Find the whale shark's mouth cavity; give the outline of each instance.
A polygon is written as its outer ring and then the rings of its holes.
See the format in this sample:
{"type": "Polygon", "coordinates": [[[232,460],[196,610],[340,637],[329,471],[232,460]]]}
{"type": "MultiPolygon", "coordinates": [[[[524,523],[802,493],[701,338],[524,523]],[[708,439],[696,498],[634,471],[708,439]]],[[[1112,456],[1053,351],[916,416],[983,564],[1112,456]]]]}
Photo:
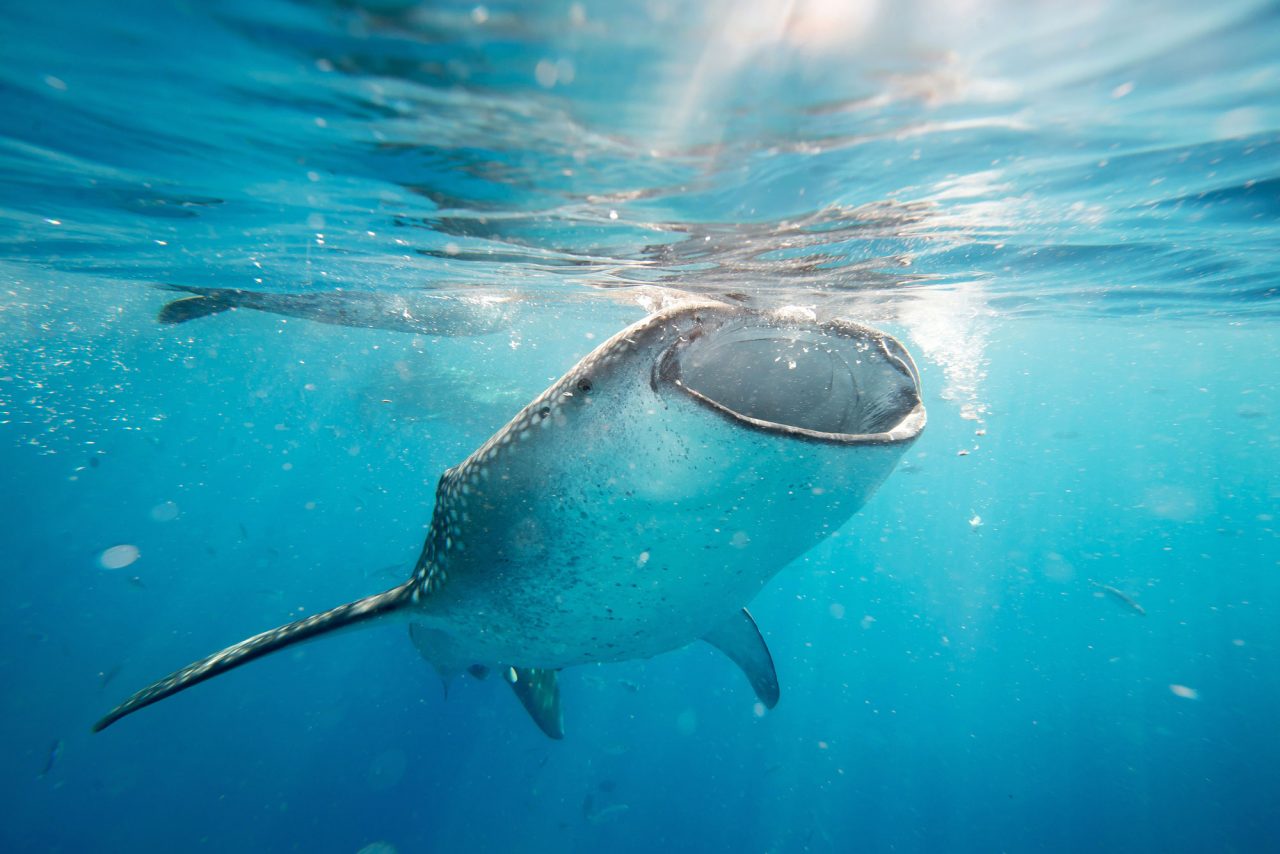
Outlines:
{"type": "Polygon", "coordinates": [[[807,325],[767,324],[755,319],[735,322],[691,336],[666,352],[659,366],[659,378],[684,390],[698,401],[754,427],[839,441],[912,439],[924,425],[918,376],[909,355],[895,339],[869,328],[843,321],[807,325]]]}

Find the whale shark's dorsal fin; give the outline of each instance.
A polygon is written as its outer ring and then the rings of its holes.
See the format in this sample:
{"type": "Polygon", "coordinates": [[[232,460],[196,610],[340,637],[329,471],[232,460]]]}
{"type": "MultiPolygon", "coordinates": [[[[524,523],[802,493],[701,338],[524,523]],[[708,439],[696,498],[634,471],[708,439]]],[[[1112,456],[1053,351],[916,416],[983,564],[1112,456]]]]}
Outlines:
{"type": "Polygon", "coordinates": [[[771,655],[753,619],[744,607],[740,612],[722,623],[701,638],[723,652],[743,670],[763,706],[772,709],[780,699],[780,689],[771,655]]]}
{"type": "Polygon", "coordinates": [[[564,735],[557,671],[553,669],[509,667],[504,676],[530,715],[544,733],[554,739],[562,739],[564,735]]]}
{"type": "Polygon", "coordinates": [[[126,715],[228,670],[285,647],[342,628],[388,614],[398,609],[412,599],[417,582],[411,580],[397,587],[259,634],[198,661],[139,691],[106,715],[92,727],[95,732],[100,731],[126,715]]]}

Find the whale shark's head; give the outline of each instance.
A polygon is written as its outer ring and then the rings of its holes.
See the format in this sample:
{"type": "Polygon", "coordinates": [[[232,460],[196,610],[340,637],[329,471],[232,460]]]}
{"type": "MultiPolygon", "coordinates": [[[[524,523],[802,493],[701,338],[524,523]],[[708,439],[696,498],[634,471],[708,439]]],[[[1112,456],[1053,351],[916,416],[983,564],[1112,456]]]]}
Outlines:
{"type": "Polygon", "coordinates": [[[891,443],[913,440],[925,426],[918,371],[904,347],[893,337],[860,324],[842,320],[819,322],[808,312],[796,309],[762,312],[726,307],[700,307],[681,313],[689,328],[656,354],[650,385],[677,390],[707,408],[742,425],[787,436],[840,443],[891,443]]]}

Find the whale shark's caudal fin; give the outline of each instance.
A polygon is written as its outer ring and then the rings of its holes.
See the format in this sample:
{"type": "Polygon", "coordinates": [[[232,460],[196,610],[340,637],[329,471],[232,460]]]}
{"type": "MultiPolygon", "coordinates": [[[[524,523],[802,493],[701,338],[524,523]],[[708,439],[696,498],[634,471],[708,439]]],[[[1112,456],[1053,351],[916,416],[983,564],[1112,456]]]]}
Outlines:
{"type": "Polygon", "coordinates": [[[175,299],[161,308],[156,320],[163,324],[177,324],[222,312],[234,307],[234,303],[224,296],[213,294],[200,294],[175,299]]]}
{"type": "Polygon", "coordinates": [[[95,732],[100,731],[126,715],[228,670],[288,646],[339,629],[389,614],[408,602],[412,595],[415,582],[411,580],[395,588],[259,634],[198,661],[139,691],[106,715],[92,727],[95,732]]]}
{"type": "Polygon", "coordinates": [[[701,638],[723,652],[740,667],[748,678],[758,698],[765,707],[772,709],[780,699],[780,689],[771,655],[753,619],[744,607],[740,612],[722,623],[701,638]]]}

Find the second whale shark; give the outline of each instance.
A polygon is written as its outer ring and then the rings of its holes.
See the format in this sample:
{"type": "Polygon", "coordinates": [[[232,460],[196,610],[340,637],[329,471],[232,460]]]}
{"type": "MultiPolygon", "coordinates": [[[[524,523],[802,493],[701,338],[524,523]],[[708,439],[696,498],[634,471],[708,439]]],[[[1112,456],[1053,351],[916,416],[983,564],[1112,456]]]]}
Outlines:
{"type": "Polygon", "coordinates": [[[841,527],[869,498],[926,425],[918,374],[912,359],[896,338],[842,319],[820,322],[803,310],[760,311],[708,301],[692,301],[657,313],[623,330],[594,350],[439,482],[432,523],[412,578],[389,590],[265,632],[191,664],[131,696],[94,725],[98,731],[136,710],[261,656],[338,628],[399,621],[408,624],[413,643],[444,677],[493,668],[502,673],[539,727],[555,739],[564,735],[556,673],[574,665],[650,657],[702,639],[723,651],[745,672],[762,704],[773,708],[780,694],[771,655],[745,606],[780,569],[841,527]]]}
{"type": "Polygon", "coordinates": [[[399,332],[447,336],[466,336],[490,333],[509,328],[517,316],[518,304],[508,297],[491,292],[458,293],[424,290],[396,291],[367,291],[340,289],[294,293],[281,293],[235,288],[218,288],[168,284],[164,289],[185,294],[163,305],[157,315],[158,323],[176,325],[229,311],[250,310],[341,326],[382,329],[399,332]]]}

